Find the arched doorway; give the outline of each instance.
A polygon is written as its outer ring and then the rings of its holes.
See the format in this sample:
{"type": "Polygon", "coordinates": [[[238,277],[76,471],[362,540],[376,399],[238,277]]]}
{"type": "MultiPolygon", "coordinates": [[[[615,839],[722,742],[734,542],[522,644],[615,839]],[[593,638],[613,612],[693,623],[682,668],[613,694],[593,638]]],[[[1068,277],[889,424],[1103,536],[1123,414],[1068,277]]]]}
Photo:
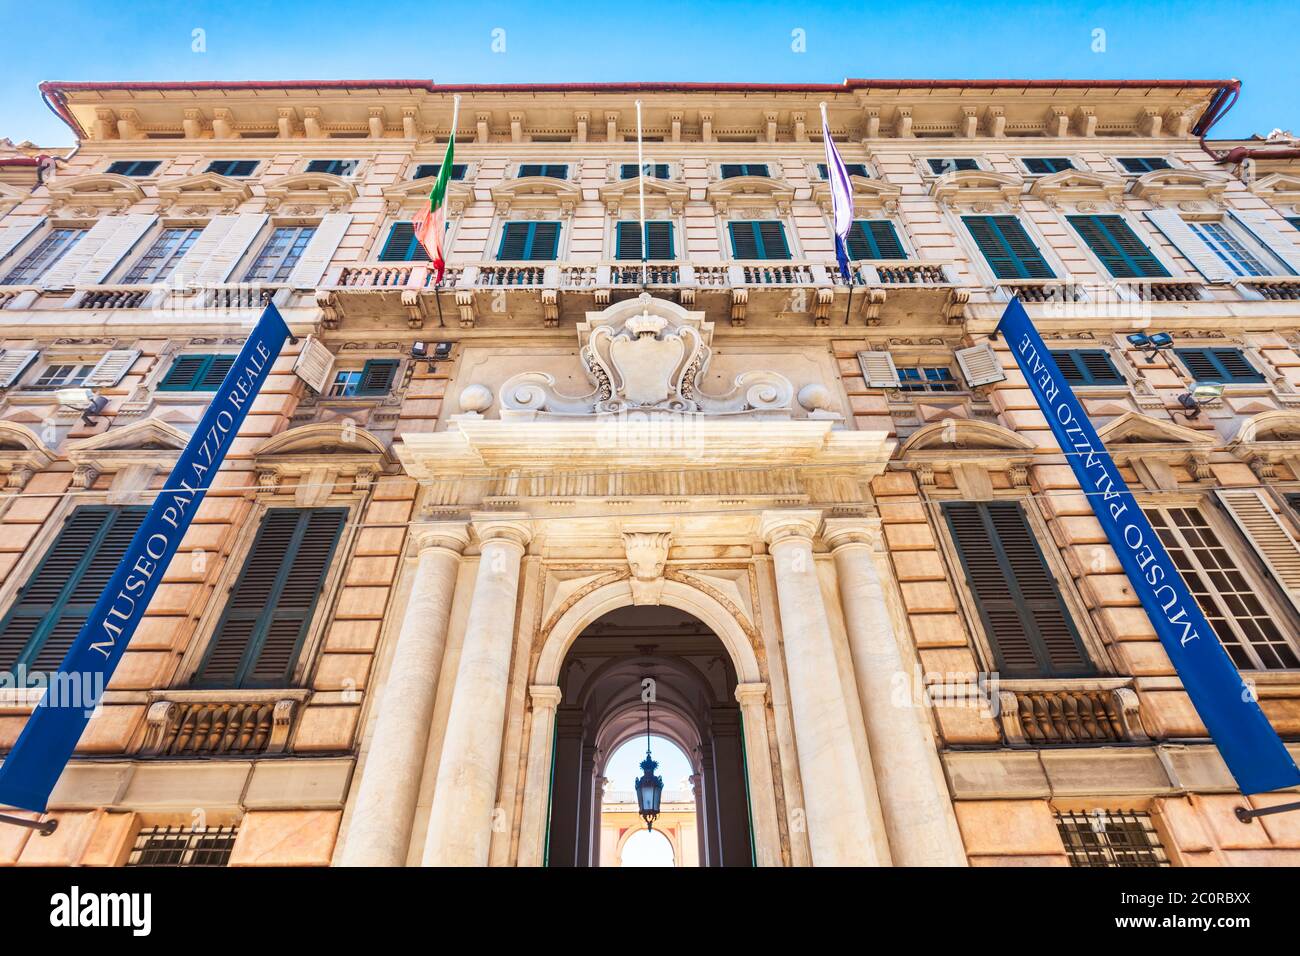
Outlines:
{"type": "MultiPolygon", "coordinates": [[[[673,742],[689,758],[694,798],[698,863],[711,866],[750,866],[753,858],[742,725],[736,697],[737,673],[725,646],[703,622],[687,613],[668,606],[627,606],[608,612],[583,629],[564,657],[559,680],[563,703],[557,709],[546,861],[550,866],[592,866],[611,859],[602,849],[601,808],[609,759],[625,742],[646,736],[646,709],[641,697],[642,679],[649,677],[655,680],[656,698],[650,709],[651,732],[673,742]]],[[[612,785],[621,790],[632,782],[619,780],[612,785]]],[[[666,789],[677,783],[665,780],[666,789]]]]}

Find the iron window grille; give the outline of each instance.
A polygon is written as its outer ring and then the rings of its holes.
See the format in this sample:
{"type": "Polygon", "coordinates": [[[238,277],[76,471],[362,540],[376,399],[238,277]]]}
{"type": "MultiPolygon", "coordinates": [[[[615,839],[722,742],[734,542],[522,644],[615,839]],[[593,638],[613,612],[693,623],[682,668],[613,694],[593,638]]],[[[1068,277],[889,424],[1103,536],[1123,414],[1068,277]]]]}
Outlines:
{"type": "Polygon", "coordinates": [[[238,830],[235,826],[213,827],[194,829],[177,826],[151,826],[142,828],[137,835],[126,865],[132,867],[223,867],[228,865],[238,830]]]}
{"type": "Polygon", "coordinates": [[[1072,867],[1112,868],[1135,867],[1169,867],[1170,862],[1148,813],[1098,810],[1087,813],[1054,811],[1057,826],[1072,867]]]}

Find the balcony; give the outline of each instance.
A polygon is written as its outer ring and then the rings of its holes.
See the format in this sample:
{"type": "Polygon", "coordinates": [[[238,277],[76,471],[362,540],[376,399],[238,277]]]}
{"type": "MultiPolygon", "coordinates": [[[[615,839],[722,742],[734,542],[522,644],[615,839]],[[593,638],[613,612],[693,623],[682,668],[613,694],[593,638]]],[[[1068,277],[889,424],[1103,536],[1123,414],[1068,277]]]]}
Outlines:
{"type": "Polygon", "coordinates": [[[1034,747],[1046,745],[1079,745],[1145,741],[1149,738],[1142,725],[1138,696],[1125,679],[1112,680],[1042,682],[1002,681],[998,688],[999,716],[1006,744],[1013,747],[1034,747]]]}
{"type": "MultiPolygon", "coordinates": [[[[338,328],[346,319],[381,323],[404,318],[410,327],[457,322],[461,327],[492,326],[506,319],[538,319],[544,326],[558,326],[561,313],[574,319],[645,291],[674,298],[686,307],[704,311],[710,319],[740,326],[753,319],[765,324],[799,322],[811,317],[815,325],[829,325],[831,314],[850,305],[848,289],[834,265],[822,261],[766,260],[717,263],[600,261],[588,263],[492,262],[449,268],[441,286],[435,289],[426,263],[360,262],[332,269],[317,296],[328,326],[338,328]]],[[[953,266],[943,262],[884,260],[853,263],[855,282],[851,316],[866,324],[886,324],[918,314],[959,320],[969,293],[955,287],[953,266]]]]}
{"type": "Polygon", "coordinates": [[[151,691],[151,703],[146,715],[145,736],[140,748],[141,756],[159,757],[276,754],[285,752],[293,720],[310,692],[302,689],[267,691],[209,690],[151,691]]]}

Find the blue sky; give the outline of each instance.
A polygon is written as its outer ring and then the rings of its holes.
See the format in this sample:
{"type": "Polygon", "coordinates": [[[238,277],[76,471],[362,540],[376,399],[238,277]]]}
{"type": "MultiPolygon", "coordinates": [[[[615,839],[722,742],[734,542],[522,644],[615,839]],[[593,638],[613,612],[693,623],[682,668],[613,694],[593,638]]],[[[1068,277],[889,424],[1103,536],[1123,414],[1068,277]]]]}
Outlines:
{"type": "Polygon", "coordinates": [[[3,75],[0,79],[0,136],[52,145],[70,144],[72,135],[42,104],[35,87],[41,80],[121,80],[423,78],[445,83],[626,80],[838,82],[846,77],[921,78],[1241,78],[1243,97],[1214,134],[1239,136],[1283,126],[1300,132],[1296,38],[1300,33],[1300,5],[1293,0],[1222,2],[1151,0],[1122,3],[879,2],[705,2],[516,4],[429,2],[342,3],[335,0],[264,0],[146,3],[62,0],[55,6],[24,0],[0,0],[0,26],[5,34],[3,75]],[[193,30],[204,30],[206,52],[193,52],[193,30]],[[504,52],[492,51],[495,30],[504,30],[504,52]],[[795,52],[795,30],[804,30],[805,52],[795,52]],[[1104,31],[1104,52],[1093,52],[1097,30],[1104,31]]]}

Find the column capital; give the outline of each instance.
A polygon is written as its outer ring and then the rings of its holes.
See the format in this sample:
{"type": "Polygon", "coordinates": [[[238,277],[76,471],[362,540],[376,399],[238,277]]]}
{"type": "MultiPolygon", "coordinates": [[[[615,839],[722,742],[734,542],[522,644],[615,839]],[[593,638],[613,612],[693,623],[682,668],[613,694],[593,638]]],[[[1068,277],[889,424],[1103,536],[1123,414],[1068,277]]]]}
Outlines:
{"type": "Polygon", "coordinates": [[[533,710],[554,710],[560,705],[562,694],[560,687],[553,685],[529,685],[529,692],[533,705],[533,710]]]}
{"type": "Polygon", "coordinates": [[[417,554],[433,549],[444,549],[458,554],[462,554],[470,539],[468,523],[464,521],[417,522],[411,526],[412,549],[417,554]]]}
{"type": "Polygon", "coordinates": [[[822,521],[822,511],[814,510],[775,510],[762,512],[760,528],[763,539],[770,546],[793,539],[806,541],[810,545],[822,521]]]}
{"type": "Polygon", "coordinates": [[[532,538],[532,530],[533,522],[531,516],[525,513],[476,512],[471,514],[471,527],[478,538],[481,546],[493,542],[508,542],[517,546],[524,551],[532,538]]]}
{"type": "Polygon", "coordinates": [[[741,683],[736,686],[735,697],[740,704],[742,708],[751,707],[762,707],[766,704],[768,688],[767,684],[763,682],[755,682],[751,683],[741,683]]]}
{"type": "Polygon", "coordinates": [[[822,538],[833,552],[848,547],[860,547],[864,546],[873,551],[880,547],[882,530],[880,517],[857,516],[853,517],[829,518],[824,521],[822,529],[822,538]]]}

